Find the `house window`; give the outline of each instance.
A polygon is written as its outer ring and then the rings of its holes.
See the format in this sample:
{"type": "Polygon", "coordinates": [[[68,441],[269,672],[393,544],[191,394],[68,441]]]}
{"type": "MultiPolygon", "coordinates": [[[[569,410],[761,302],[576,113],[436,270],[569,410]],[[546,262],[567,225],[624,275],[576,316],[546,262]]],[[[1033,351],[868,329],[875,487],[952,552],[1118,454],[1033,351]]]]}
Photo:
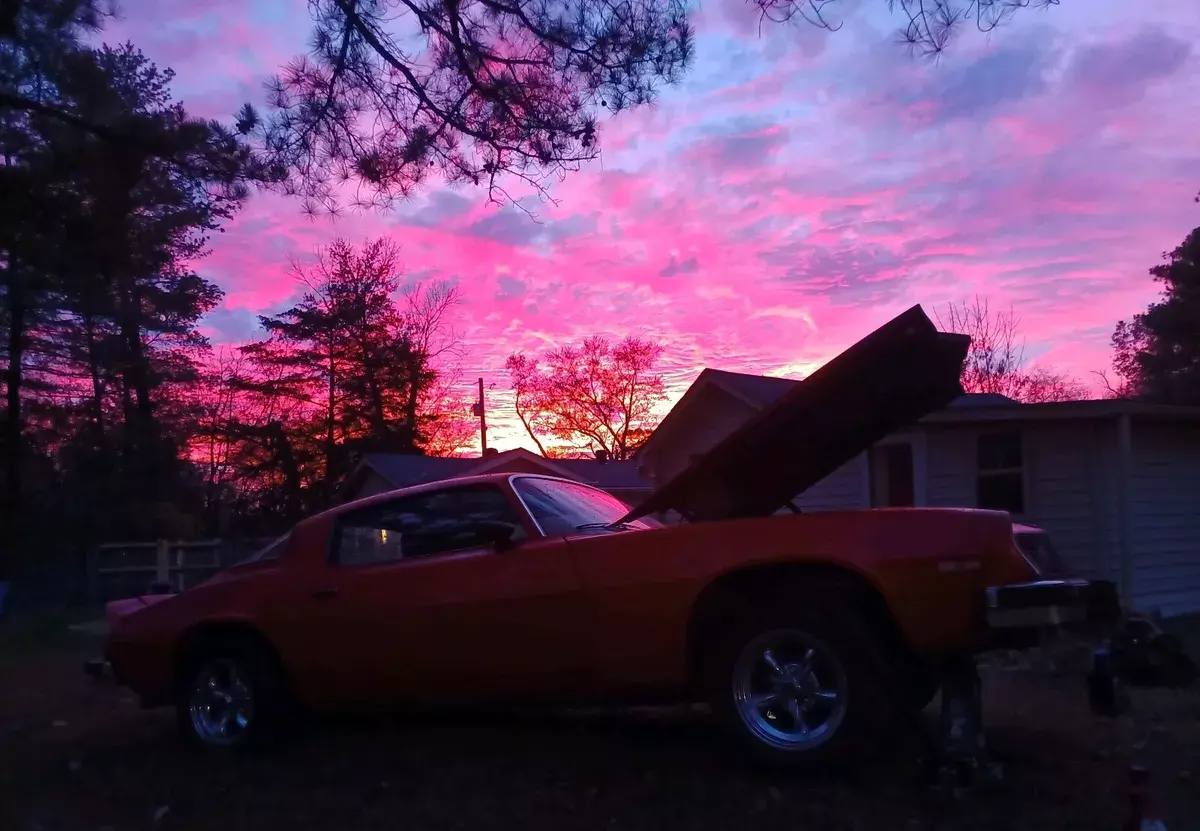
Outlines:
{"type": "Polygon", "coordinates": [[[1006,511],[1012,514],[1023,514],[1025,510],[1022,442],[1020,431],[991,432],[978,435],[978,447],[977,506],[981,508],[1006,511]]]}

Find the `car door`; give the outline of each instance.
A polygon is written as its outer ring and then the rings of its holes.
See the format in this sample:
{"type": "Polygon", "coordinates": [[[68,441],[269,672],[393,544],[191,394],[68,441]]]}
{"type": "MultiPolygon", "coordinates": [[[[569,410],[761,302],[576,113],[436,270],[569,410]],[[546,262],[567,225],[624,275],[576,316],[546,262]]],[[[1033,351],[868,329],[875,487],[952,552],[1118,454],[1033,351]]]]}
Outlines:
{"type": "Polygon", "coordinates": [[[568,535],[568,552],[579,574],[584,593],[583,604],[590,621],[587,675],[596,692],[662,689],[680,685],[686,674],[687,624],[695,595],[694,544],[682,535],[657,533],[662,524],[647,518],[624,523],[618,522],[630,509],[620,499],[588,485],[545,477],[522,476],[514,479],[514,488],[543,531],[568,535]]]}
{"type": "Polygon", "coordinates": [[[337,678],[338,697],[346,704],[375,704],[391,700],[446,700],[558,694],[569,691],[580,669],[585,624],[579,603],[580,585],[562,539],[543,538],[502,482],[455,486],[402,496],[342,515],[335,523],[323,582],[310,601],[321,624],[319,665],[337,678]],[[506,522],[515,527],[510,543],[499,547],[480,532],[480,522],[506,522]]]}

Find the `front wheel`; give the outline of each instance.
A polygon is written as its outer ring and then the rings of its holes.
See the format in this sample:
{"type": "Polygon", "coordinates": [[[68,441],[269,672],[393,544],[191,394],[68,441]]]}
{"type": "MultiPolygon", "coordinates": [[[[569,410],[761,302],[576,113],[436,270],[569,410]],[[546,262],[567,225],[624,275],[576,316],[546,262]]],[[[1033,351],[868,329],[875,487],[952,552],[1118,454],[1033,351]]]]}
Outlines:
{"type": "Polygon", "coordinates": [[[855,620],[823,609],[797,610],[749,614],[712,646],[708,684],[710,703],[728,735],[753,758],[771,764],[800,764],[844,760],[859,751],[888,723],[890,713],[883,687],[887,686],[875,658],[878,648],[855,620]]]}
{"type": "Polygon", "coordinates": [[[178,727],[183,737],[192,745],[206,750],[235,751],[263,745],[277,735],[284,716],[285,693],[279,671],[265,650],[251,643],[234,642],[214,645],[197,653],[186,664],[179,680],[176,705],[178,727]]]}

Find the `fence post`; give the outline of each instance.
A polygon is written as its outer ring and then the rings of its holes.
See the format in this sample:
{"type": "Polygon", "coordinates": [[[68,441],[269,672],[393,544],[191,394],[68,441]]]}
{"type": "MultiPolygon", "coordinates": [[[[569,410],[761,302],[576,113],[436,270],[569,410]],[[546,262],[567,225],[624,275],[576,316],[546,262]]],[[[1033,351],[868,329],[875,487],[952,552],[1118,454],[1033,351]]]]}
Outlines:
{"type": "Polygon", "coordinates": [[[85,554],[85,570],[86,602],[90,607],[99,604],[99,592],[98,588],[99,576],[98,572],[99,566],[99,556],[98,545],[88,545],[85,554]]]}
{"type": "Polygon", "coordinates": [[[156,557],[156,582],[161,584],[169,582],[169,545],[166,539],[159,539],[157,542],[156,557]]]}

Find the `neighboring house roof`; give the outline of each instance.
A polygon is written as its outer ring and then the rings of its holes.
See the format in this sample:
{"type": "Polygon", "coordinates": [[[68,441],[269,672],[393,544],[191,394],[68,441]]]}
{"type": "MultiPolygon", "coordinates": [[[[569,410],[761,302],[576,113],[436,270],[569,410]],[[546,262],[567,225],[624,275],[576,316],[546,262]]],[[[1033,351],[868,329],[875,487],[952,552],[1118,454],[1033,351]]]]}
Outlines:
{"type": "Polygon", "coordinates": [[[712,382],[745,401],[760,408],[774,402],[801,381],[792,379],[732,372],[706,368],[697,379],[697,383],[706,376],[712,382]]]}
{"type": "Polygon", "coordinates": [[[476,466],[470,469],[469,475],[477,475],[495,471],[500,473],[506,465],[519,460],[523,460],[529,463],[542,468],[549,474],[567,478],[576,478],[561,465],[561,461],[548,459],[523,448],[516,448],[479,459],[473,459],[476,466]]]}
{"type": "Polygon", "coordinates": [[[662,437],[671,433],[686,420],[687,414],[695,403],[702,399],[705,390],[715,388],[720,389],[738,399],[755,410],[759,410],[774,402],[799,382],[791,379],[756,375],[705,368],[666,415],[647,440],[634,454],[635,459],[645,458],[662,437]]]}
{"type": "MultiPolygon", "coordinates": [[[[518,448],[484,458],[474,457],[439,457],[386,453],[365,453],[358,468],[372,470],[397,489],[451,478],[481,474],[501,468],[505,463],[521,459],[545,468],[546,473],[573,479],[607,490],[648,490],[653,487],[650,481],[638,473],[636,463],[629,461],[608,461],[603,463],[590,459],[547,459],[522,448],[518,448]]],[[[355,471],[350,480],[356,481],[360,478],[355,471]]]]}
{"type": "Polygon", "coordinates": [[[1121,416],[1191,422],[1200,421],[1200,406],[1191,406],[1152,404],[1135,401],[1110,399],[1095,399],[1075,401],[1032,403],[1009,403],[997,406],[988,404],[968,407],[952,407],[931,414],[922,419],[922,423],[951,423],[1115,418],[1121,416]]]}
{"type": "Polygon", "coordinates": [[[979,407],[1006,406],[1019,405],[1021,402],[998,393],[967,393],[955,399],[948,407],[957,409],[979,407]]]}
{"type": "Polygon", "coordinates": [[[633,461],[609,461],[602,464],[594,460],[586,459],[563,459],[553,460],[554,464],[570,472],[574,477],[606,490],[623,490],[652,489],[653,483],[638,472],[638,464],[633,461]]]}
{"type": "MultiPolygon", "coordinates": [[[[710,381],[723,388],[749,403],[761,408],[776,401],[788,391],[804,381],[792,379],[732,372],[707,368],[701,372],[701,377],[707,375],[710,381]]],[[[952,408],[967,407],[1012,405],[1021,403],[1006,396],[994,393],[969,393],[958,397],[947,406],[952,408]]]]}
{"type": "Polygon", "coordinates": [[[453,457],[434,457],[417,455],[384,453],[369,453],[364,455],[361,464],[372,469],[396,488],[401,488],[464,475],[473,468],[479,466],[480,459],[453,457]]]}

